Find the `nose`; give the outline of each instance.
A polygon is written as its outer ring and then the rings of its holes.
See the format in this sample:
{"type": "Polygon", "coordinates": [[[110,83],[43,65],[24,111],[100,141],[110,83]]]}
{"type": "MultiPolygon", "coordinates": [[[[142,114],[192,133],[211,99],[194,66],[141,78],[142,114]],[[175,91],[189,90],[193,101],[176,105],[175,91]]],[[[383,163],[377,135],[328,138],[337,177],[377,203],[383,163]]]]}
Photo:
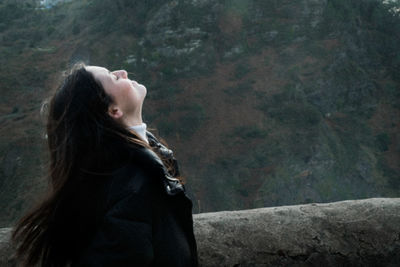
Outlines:
{"type": "Polygon", "coordinates": [[[124,79],[126,79],[128,76],[127,71],[123,70],[121,70],[121,74],[124,79]]]}
{"type": "Polygon", "coordinates": [[[124,70],[119,70],[114,72],[116,75],[125,79],[127,79],[128,75],[126,71],[124,70]]]}

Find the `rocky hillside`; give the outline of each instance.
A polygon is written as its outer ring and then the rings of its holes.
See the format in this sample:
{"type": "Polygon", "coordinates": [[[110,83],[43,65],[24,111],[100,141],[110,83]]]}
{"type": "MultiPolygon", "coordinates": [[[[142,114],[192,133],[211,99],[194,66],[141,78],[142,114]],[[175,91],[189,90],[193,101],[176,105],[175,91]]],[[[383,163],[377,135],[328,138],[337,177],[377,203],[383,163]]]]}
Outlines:
{"type": "Polygon", "coordinates": [[[61,71],[79,60],[113,69],[124,68],[136,79],[147,85],[148,95],[144,109],[144,120],[167,140],[179,160],[195,205],[194,212],[241,209],[313,202],[323,202],[370,197],[395,197],[400,195],[400,148],[399,139],[400,55],[398,51],[400,31],[399,1],[362,0],[358,1],[336,0],[176,0],[129,1],[125,0],[96,0],[68,1],[47,9],[37,8],[37,1],[19,1],[5,0],[0,3],[0,86],[1,90],[0,189],[0,226],[8,226],[39,196],[46,186],[44,177],[47,167],[42,120],[40,116],[41,103],[51,92],[59,79],[61,71]]]}

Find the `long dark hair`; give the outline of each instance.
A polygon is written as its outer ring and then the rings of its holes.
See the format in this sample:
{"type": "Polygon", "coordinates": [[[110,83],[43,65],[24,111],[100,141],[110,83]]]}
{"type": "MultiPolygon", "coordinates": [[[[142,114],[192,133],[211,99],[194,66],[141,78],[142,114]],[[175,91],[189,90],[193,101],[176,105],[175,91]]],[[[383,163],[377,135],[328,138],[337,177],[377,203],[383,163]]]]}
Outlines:
{"type": "Polygon", "coordinates": [[[82,64],[74,67],[61,85],[56,91],[48,105],[47,132],[48,147],[50,155],[49,182],[49,191],[44,200],[21,219],[13,231],[12,238],[17,248],[17,257],[22,260],[23,266],[32,266],[40,262],[42,266],[65,266],[73,256],[73,250],[67,246],[72,246],[73,242],[69,243],[73,235],[79,235],[80,231],[85,231],[91,227],[98,218],[91,218],[90,210],[95,210],[102,205],[95,197],[102,184],[98,182],[102,176],[128,161],[129,149],[152,148],[135,133],[108,115],[107,110],[113,100],[105,91],[101,84],[95,80],[94,76],[82,64]]]}

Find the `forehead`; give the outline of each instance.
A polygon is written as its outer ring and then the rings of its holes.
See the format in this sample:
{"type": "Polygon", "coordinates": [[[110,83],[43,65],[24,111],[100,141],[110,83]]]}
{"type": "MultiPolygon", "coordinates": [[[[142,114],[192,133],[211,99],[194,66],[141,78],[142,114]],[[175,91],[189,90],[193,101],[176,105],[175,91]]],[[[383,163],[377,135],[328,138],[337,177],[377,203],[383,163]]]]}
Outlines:
{"type": "Polygon", "coordinates": [[[108,82],[109,79],[110,81],[110,71],[103,67],[95,66],[86,66],[85,69],[93,74],[96,80],[100,81],[103,85],[108,82]]]}
{"type": "Polygon", "coordinates": [[[85,66],[86,70],[91,72],[95,75],[104,75],[109,74],[109,72],[106,68],[97,66],[85,66]]]}

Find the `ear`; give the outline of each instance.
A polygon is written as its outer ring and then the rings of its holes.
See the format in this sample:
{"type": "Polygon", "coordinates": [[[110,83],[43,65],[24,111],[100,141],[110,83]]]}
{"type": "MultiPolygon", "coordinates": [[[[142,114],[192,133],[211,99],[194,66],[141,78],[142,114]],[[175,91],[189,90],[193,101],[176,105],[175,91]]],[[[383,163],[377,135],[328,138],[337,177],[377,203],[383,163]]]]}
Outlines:
{"type": "Polygon", "coordinates": [[[111,105],[108,110],[108,114],[114,119],[119,119],[123,116],[123,112],[122,111],[119,107],[115,105],[111,105]]]}

